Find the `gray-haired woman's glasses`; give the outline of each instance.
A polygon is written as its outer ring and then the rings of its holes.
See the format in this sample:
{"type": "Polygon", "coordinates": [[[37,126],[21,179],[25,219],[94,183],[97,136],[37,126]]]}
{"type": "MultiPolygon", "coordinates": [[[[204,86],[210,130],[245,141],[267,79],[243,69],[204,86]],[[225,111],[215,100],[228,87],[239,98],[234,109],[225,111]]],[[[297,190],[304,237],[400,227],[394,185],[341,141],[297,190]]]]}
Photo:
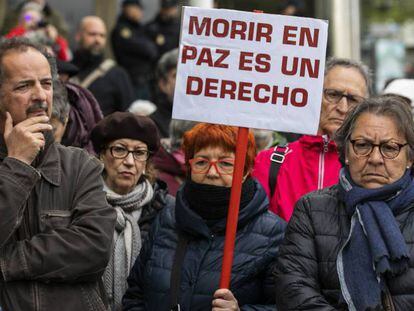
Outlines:
{"type": "Polygon", "coordinates": [[[350,140],[354,151],[356,155],[366,157],[370,155],[375,147],[379,147],[379,150],[382,156],[387,159],[393,159],[397,157],[404,146],[408,145],[408,143],[401,144],[399,143],[389,141],[387,142],[383,142],[379,144],[375,144],[371,142],[364,139],[356,139],[354,140],[350,140]]]}
{"type": "Polygon", "coordinates": [[[131,152],[133,156],[133,157],[136,161],[140,161],[142,162],[148,160],[150,153],[149,151],[145,149],[129,150],[123,147],[119,146],[113,146],[109,148],[109,149],[112,156],[117,159],[123,159],[127,157],[131,152]]]}

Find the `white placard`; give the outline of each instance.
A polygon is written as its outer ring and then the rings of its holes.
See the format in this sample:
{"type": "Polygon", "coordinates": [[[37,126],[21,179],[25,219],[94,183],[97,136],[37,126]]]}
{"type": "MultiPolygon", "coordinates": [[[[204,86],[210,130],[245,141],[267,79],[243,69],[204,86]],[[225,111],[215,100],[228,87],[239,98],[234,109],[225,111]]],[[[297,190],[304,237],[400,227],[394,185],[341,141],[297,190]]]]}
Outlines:
{"type": "Polygon", "coordinates": [[[180,48],[172,118],[196,121],[307,134],[316,134],[318,128],[323,84],[328,25],[327,21],[307,18],[219,9],[206,9],[190,7],[183,7],[180,48]]]}

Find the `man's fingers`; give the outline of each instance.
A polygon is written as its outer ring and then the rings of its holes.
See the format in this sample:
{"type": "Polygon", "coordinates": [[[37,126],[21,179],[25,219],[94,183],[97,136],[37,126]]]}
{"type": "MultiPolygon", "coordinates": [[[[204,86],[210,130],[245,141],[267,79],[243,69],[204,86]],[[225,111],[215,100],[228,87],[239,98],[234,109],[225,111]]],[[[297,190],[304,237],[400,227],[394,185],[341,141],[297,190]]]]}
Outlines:
{"type": "Polygon", "coordinates": [[[13,120],[9,112],[6,112],[6,119],[4,129],[4,136],[5,138],[9,136],[13,129],[13,120]]]}
{"type": "Polygon", "coordinates": [[[27,127],[26,130],[27,130],[32,133],[39,132],[49,131],[52,130],[52,126],[50,124],[46,123],[38,123],[27,127]]]}
{"type": "Polygon", "coordinates": [[[49,118],[46,116],[35,116],[37,117],[32,117],[25,120],[19,123],[19,125],[24,127],[28,127],[34,124],[39,123],[47,124],[49,122],[49,118]]]}
{"type": "Polygon", "coordinates": [[[38,133],[34,133],[32,134],[35,139],[43,141],[45,140],[43,133],[39,132],[38,133]]]}

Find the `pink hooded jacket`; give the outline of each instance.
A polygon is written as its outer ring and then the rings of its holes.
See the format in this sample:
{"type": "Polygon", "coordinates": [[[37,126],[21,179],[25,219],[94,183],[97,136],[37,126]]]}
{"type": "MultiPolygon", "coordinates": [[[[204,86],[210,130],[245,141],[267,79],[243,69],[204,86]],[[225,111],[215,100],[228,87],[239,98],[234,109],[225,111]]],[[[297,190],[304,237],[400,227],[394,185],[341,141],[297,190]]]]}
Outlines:
{"type": "Polygon", "coordinates": [[[294,142],[288,144],[289,150],[282,165],[281,165],[278,173],[276,187],[273,197],[270,198],[269,180],[270,160],[274,148],[260,152],[255,159],[255,165],[252,174],[261,184],[264,188],[269,198],[270,204],[268,209],[288,221],[293,213],[294,206],[297,200],[306,193],[336,184],[338,182],[339,172],[341,167],[335,143],[324,136],[305,136],[294,142]]]}

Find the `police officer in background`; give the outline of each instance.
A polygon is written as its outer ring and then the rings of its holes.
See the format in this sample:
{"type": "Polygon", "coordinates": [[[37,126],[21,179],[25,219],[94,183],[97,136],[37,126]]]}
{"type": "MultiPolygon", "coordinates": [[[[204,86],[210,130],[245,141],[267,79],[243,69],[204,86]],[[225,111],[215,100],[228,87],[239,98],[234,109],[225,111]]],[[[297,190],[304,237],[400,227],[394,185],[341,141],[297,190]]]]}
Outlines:
{"type": "Polygon", "coordinates": [[[178,47],[179,43],[180,28],[179,11],[178,0],[161,0],[161,8],[159,13],[153,21],[148,24],[148,30],[152,38],[156,44],[158,48],[160,56],[169,51],[173,49],[178,47]]]}
{"type": "Polygon", "coordinates": [[[112,34],[112,47],[117,63],[126,69],[130,76],[136,92],[136,98],[141,99],[149,99],[150,95],[150,81],[152,77],[153,66],[157,59],[159,53],[157,47],[148,34],[145,26],[141,24],[143,14],[142,5],[139,0],[124,0],[122,3],[122,10],[112,34]]]}

